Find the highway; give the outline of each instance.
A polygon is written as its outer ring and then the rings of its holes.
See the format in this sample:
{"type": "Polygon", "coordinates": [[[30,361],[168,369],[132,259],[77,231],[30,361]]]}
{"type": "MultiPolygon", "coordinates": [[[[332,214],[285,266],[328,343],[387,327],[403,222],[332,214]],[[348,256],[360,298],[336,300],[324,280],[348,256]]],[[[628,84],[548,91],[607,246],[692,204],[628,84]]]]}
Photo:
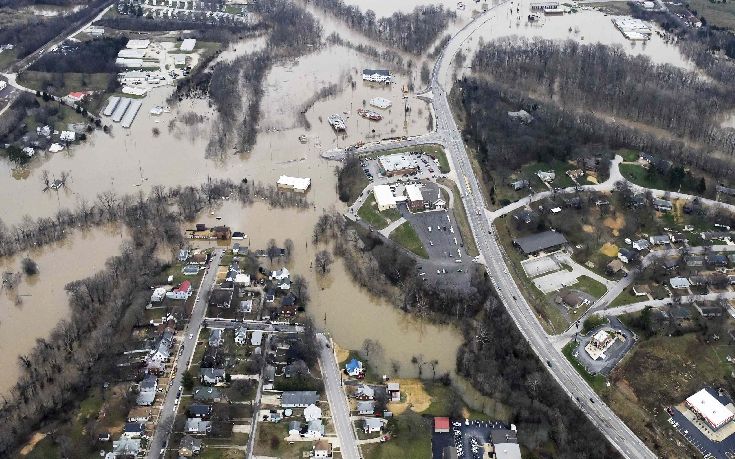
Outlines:
{"type": "Polygon", "coordinates": [[[350,417],[349,405],[341,384],[341,373],[333,353],[333,346],[328,346],[329,340],[322,334],[318,334],[317,338],[321,344],[319,359],[325,390],[328,400],[333,423],[340,442],[340,450],[342,459],[358,459],[362,457],[359,451],[353,426],[350,417]]]}
{"type": "Polygon", "coordinates": [[[175,357],[175,374],[172,379],[173,382],[164,399],[154,433],[150,441],[147,455],[147,459],[155,459],[163,456],[161,451],[167,443],[172,429],[178,404],[177,392],[182,382],[183,374],[189,366],[193,357],[196,342],[207,308],[207,299],[211,288],[214,283],[218,265],[223,254],[223,250],[216,250],[209,263],[209,267],[204,276],[196,297],[189,323],[184,332],[183,352],[175,357]]]}
{"type": "Polygon", "coordinates": [[[623,456],[629,458],[654,458],[655,456],[641,440],[621,421],[587,384],[561,353],[555,349],[531,308],[519,291],[505,263],[500,246],[492,231],[492,218],[488,218],[482,193],[474,173],[459,130],[451,113],[446,91],[452,88],[452,62],[454,57],[471,35],[488,20],[496,7],[479,16],[453,36],[436,62],[432,74],[431,89],[438,133],[442,138],[463,192],[462,198],[478,248],[497,292],[508,312],[531,347],[563,390],[577,403],[590,420],[623,456]]]}

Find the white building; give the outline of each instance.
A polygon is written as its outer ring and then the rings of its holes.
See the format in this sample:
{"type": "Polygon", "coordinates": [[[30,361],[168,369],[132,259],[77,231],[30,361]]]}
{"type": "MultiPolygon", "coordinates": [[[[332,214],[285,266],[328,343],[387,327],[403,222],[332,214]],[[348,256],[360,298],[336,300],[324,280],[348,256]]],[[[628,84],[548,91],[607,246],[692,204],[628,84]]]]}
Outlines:
{"type": "Polygon", "coordinates": [[[372,98],[369,102],[370,105],[377,108],[384,109],[390,108],[392,105],[392,101],[388,99],[380,97],[374,97],[376,98],[372,98]]]}
{"type": "Polygon", "coordinates": [[[121,49],[118,53],[117,57],[125,59],[143,59],[145,55],[146,51],[143,49],[121,49]]]}
{"type": "Polygon", "coordinates": [[[126,48],[131,49],[146,49],[148,48],[150,44],[150,40],[146,39],[140,40],[136,39],[132,39],[127,42],[126,47],[126,48]]]}
{"type": "Polygon", "coordinates": [[[143,68],[143,59],[127,58],[117,58],[115,62],[116,65],[127,68],[143,68]]]}
{"type": "Polygon", "coordinates": [[[396,208],[396,199],[393,193],[388,185],[376,185],[373,190],[374,197],[379,211],[384,211],[388,209],[396,208]]]}
{"type": "Polygon", "coordinates": [[[419,168],[415,157],[407,154],[398,153],[396,154],[387,155],[379,157],[379,163],[386,176],[405,175],[411,174],[417,172],[419,168]]]}
{"type": "Polygon", "coordinates": [[[705,389],[703,389],[686,399],[686,405],[699,416],[704,419],[711,428],[716,430],[732,420],[735,415],[728,407],[724,405],[705,389]]]}
{"type": "Polygon", "coordinates": [[[196,39],[190,38],[188,38],[183,40],[180,46],[180,50],[183,52],[192,52],[194,49],[196,45],[196,39]]]}
{"type": "Polygon", "coordinates": [[[237,273],[235,277],[234,282],[236,285],[243,286],[249,286],[251,282],[250,276],[249,274],[241,273],[237,273]]]}
{"type": "Polygon", "coordinates": [[[309,422],[323,418],[322,417],[322,410],[314,404],[311,404],[304,409],[304,415],[306,422],[309,422]]]}
{"type": "Polygon", "coordinates": [[[306,192],[309,188],[311,183],[311,178],[306,178],[290,177],[285,175],[279,177],[277,184],[278,188],[283,189],[291,190],[302,193],[306,192]]]}
{"type": "Polygon", "coordinates": [[[62,131],[60,135],[60,140],[63,141],[71,142],[75,141],[76,135],[74,131],[62,131]]]}
{"type": "Polygon", "coordinates": [[[157,287],[154,291],[151,296],[151,303],[157,303],[162,301],[165,297],[167,292],[166,288],[161,287],[157,287]]]}
{"type": "Polygon", "coordinates": [[[251,336],[251,345],[256,346],[260,346],[262,342],[263,331],[259,330],[254,330],[251,336]]]}

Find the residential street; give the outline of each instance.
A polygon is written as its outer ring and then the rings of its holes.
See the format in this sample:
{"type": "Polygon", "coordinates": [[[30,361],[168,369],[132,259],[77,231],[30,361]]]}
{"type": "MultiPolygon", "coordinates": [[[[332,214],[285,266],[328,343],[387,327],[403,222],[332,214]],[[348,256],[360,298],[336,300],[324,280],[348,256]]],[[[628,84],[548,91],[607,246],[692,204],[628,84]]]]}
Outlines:
{"type": "Polygon", "coordinates": [[[184,331],[184,348],[182,353],[176,357],[174,364],[176,368],[175,374],[172,379],[173,383],[167,393],[161,408],[161,412],[153,436],[150,441],[147,458],[152,459],[163,457],[161,451],[167,443],[175,417],[175,411],[178,406],[177,393],[182,381],[183,374],[188,367],[193,356],[195,345],[207,308],[207,299],[211,288],[214,282],[218,266],[223,254],[223,250],[216,250],[213,254],[196,297],[188,327],[184,331]],[[189,339],[189,334],[193,335],[189,339]]]}
{"type": "Polygon", "coordinates": [[[322,334],[318,334],[317,338],[322,345],[320,351],[319,361],[322,371],[322,375],[335,429],[340,442],[341,457],[344,459],[357,459],[361,458],[355,435],[350,418],[350,413],[348,401],[341,385],[341,374],[340,369],[337,365],[331,346],[327,347],[329,340],[322,334]]]}

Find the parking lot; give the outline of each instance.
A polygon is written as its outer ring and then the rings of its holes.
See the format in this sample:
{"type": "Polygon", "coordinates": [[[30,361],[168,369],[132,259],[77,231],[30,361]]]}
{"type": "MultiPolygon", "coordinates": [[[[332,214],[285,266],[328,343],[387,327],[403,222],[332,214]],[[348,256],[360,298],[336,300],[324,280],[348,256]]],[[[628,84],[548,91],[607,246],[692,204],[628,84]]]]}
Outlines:
{"type": "Polygon", "coordinates": [[[671,415],[669,422],[686,440],[688,442],[703,455],[705,459],[711,458],[724,459],[728,459],[735,458],[735,435],[728,436],[724,441],[718,442],[713,441],[708,438],[686,417],[680,412],[678,408],[667,408],[667,412],[671,415]]]}
{"type": "Polygon", "coordinates": [[[452,420],[449,433],[434,433],[432,439],[432,452],[435,459],[444,457],[443,450],[449,446],[456,448],[458,459],[480,459],[484,457],[483,445],[487,443],[517,443],[516,432],[511,430],[508,425],[498,421],[464,420],[452,420]]]}
{"type": "Polygon", "coordinates": [[[616,318],[611,318],[609,325],[605,325],[594,329],[585,335],[578,338],[580,342],[575,354],[578,361],[591,373],[595,373],[608,374],[633,346],[635,342],[635,335],[629,330],[616,318]],[[601,328],[614,329],[621,333],[625,337],[624,341],[617,339],[613,345],[605,352],[606,358],[603,360],[593,360],[587,353],[584,348],[592,338],[601,328]]]}
{"type": "Polygon", "coordinates": [[[371,182],[375,181],[376,184],[403,182],[410,180],[427,179],[435,179],[444,175],[439,170],[438,163],[428,155],[420,153],[406,153],[405,155],[411,157],[419,170],[415,173],[403,175],[397,175],[390,177],[385,176],[377,158],[361,158],[361,165],[363,170],[371,182]]]}

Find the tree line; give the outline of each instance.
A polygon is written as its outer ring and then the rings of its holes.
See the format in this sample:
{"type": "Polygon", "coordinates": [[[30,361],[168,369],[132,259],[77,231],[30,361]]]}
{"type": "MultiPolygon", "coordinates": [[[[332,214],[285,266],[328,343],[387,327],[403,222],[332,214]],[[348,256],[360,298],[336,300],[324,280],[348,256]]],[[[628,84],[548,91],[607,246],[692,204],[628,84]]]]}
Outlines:
{"type": "Polygon", "coordinates": [[[571,40],[560,42],[537,38],[532,40],[514,37],[494,41],[479,50],[473,62],[474,71],[528,93],[536,93],[566,107],[595,111],[655,126],[670,131],[679,136],[705,142],[731,155],[735,153],[735,132],[725,132],[717,127],[718,118],[724,113],[735,108],[735,94],[730,88],[702,78],[696,72],[684,70],[667,64],[653,64],[648,57],[628,55],[622,48],[597,44],[583,45],[571,40]]]}
{"type": "Polygon", "coordinates": [[[55,52],[45,54],[30,66],[28,70],[55,73],[116,73],[118,69],[115,63],[118,52],[125,47],[128,40],[124,37],[104,37],[64,46],[55,52]]]}
{"type": "Polygon", "coordinates": [[[549,102],[536,99],[510,86],[475,77],[464,77],[450,95],[464,122],[463,133],[465,140],[475,148],[489,181],[489,170],[498,169],[512,171],[525,162],[573,158],[575,152],[584,152],[579,147],[596,146],[614,150],[624,148],[646,152],[676,164],[687,165],[706,172],[717,180],[726,181],[735,180],[735,164],[712,148],[692,144],[681,139],[661,136],[654,132],[646,131],[617,122],[613,123],[592,113],[561,107],[549,102]],[[535,119],[526,125],[511,119],[506,112],[525,108],[535,119]]]}
{"type": "Polygon", "coordinates": [[[315,6],[345,21],[349,27],[371,38],[388,45],[416,55],[423,54],[446,28],[450,21],[456,19],[456,13],[441,6],[431,5],[416,7],[411,13],[396,12],[391,17],[377,18],[375,12],[370,9],[363,13],[358,6],[348,5],[342,0],[310,0],[315,6]]]}

